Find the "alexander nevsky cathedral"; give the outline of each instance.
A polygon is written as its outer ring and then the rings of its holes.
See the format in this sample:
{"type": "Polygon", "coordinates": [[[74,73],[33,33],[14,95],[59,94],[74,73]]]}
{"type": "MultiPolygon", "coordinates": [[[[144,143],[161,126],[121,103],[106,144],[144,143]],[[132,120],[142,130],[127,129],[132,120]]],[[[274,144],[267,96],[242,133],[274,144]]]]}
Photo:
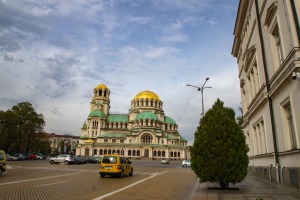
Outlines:
{"type": "Polygon", "coordinates": [[[187,158],[187,140],[182,137],[178,132],[178,126],[174,120],[170,117],[165,115],[163,108],[163,103],[157,94],[148,90],[138,93],[131,102],[131,107],[128,114],[110,114],[110,89],[105,85],[100,83],[93,91],[93,97],[90,106],[90,113],[81,130],[82,131],[79,144],[76,148],[76,155],[87,156],[100,156],[105,154],[116,153],[127,156],[132,159],[149,159],[158,160],[164,158],[172,160],[181,160],[187,158]]]}

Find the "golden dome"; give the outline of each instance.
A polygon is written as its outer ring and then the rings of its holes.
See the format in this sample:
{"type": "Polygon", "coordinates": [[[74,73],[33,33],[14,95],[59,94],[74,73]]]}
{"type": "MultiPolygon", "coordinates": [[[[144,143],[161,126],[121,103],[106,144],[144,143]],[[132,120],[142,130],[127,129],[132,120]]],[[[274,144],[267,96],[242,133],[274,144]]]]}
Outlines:
{"type": "Polygon", "coordinates": [[[147,91],[143,91],[137,94],[134,98],[134,100],[139,99],[149,99],[160,100],[159,96],[153,92],[151,91],[145,90],[147,91]]]}
{"type": "Polygon", "coordinates": [[[100,84],[95,88],[100,89],[100,88],[103,89],[108,89],[108,88],[105,84],[101,83],[103,84],[100,84]]]}
{"type": "Polygon", "coordinates": [[[87,139],[89,140],[86,140],[83,142],[88,143],[93,143],[95,142],[91,139],[87,139]]]}

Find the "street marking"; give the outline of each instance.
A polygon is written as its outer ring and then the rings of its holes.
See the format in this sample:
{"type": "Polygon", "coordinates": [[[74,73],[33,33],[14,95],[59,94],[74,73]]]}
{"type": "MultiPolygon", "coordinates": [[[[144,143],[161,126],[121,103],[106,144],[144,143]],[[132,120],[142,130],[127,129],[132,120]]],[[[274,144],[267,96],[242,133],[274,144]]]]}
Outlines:
{"type": "Polygon", "coordinates": [[[150,173],[152,172],[143,172],[145,173],[141,173],[141,175],[145,175],[150,173]]]}
{"type": "Polygon", "coordinates": [[[20,183],[33,181],[47,179],[55,178],[60,177],[72,175],[79,174],[83,172],[78,172],[80,173],[74,173],[61,175],[53,176],[46,177],[33,179],[29,179],[17,181],[10,182],[4,183],[0,183],[0,187],[2,185],[7,185],[20,183]]]}
{"type": "Polygon", "coordinates": [[[155,176],[168,172],[166,171],[159,173],[155,175],[149,177],[141,180],[125,187],[121,188],[117,190],[106,194],[96,198],[93,200],[101,200],[107,197],[120,192],[127,189],[132,187],[147,180],[155,177],[155,176]]]}
{"type": "Polygon", "coordinates": [[[62,182],[57,182],[53,183],[40,185],[34,186],[33,185],[34,188],[46,186],[58,184],[68,182],[66,181],[60,181],[62,182]]]}

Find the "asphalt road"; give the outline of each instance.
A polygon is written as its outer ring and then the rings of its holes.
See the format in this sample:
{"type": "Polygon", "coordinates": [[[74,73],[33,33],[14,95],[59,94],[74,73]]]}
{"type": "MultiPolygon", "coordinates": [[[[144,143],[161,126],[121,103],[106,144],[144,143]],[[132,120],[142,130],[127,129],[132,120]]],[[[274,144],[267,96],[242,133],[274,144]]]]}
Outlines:
{"type": "Polygon", "coordinates": [[[146,199],[144,200],[153,199],[191,199],[197,178],[190,168],[181,168],[181,161],[171,161],[170,164],[160,164],[160,161],[153,161],[133,160],[134,172],[133,176],[127,176],[123,178],[108,177],[104,178],[100,178],[99,173],[99,164],[68,165],[62,164],[51,165],[48,160],[11,161],[7,163],[8,169],[0,178],[0,200],[23,200],[72,199],[82,199],[86,200],[99,199],[146,199]]]}

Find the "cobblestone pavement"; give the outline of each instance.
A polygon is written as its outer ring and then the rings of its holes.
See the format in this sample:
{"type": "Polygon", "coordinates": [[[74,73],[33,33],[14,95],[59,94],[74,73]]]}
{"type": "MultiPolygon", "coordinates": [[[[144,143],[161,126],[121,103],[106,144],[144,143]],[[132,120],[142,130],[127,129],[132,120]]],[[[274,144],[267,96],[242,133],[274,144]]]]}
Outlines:
{"type": "Polygon", "coordinates": [[[74,165],[70,166],[66,165],[50,165],[46,162],[44,163],[32,162],[24,163],[14,162],[0,179],[0,200],[31,200],[62,199],[66,200],[70,199],[94,200],[102,199],[109,200],[153,200],[161,200],[256,200],[260,198],[264,200],[293,200],[300,199],[300,189],[289,186],[270,182],[266,179],[253,175],[249,174],[243,182],[232,187],[238,188],[238,190],[210,190],[207,188],[218,187],[218,185],[204,183],[200,184],[196,176],[190,168],[183,168],[177,163],[173,163],[169,165],[151,164],[152,162],[141,164],[137,161],[133,177],[117,178],[100,178],[98,174],[98,165],[74,165]]]}
{"type": "Polygon", "coordinates": [[[256,175],[248,174],[243,182],[236,185],[232,185],[229,187],[238,188],[238,190],[210,190],[207,188],[219,187],[215,184],[209,184],[203,183],[201,184],[197,182],[193,192],[193,196],[191,196],[190,200],[261,200],[300,200],[300,188],[295,188],[291,186],[269,182],[268,180],[257,176],[256,175]]]}

